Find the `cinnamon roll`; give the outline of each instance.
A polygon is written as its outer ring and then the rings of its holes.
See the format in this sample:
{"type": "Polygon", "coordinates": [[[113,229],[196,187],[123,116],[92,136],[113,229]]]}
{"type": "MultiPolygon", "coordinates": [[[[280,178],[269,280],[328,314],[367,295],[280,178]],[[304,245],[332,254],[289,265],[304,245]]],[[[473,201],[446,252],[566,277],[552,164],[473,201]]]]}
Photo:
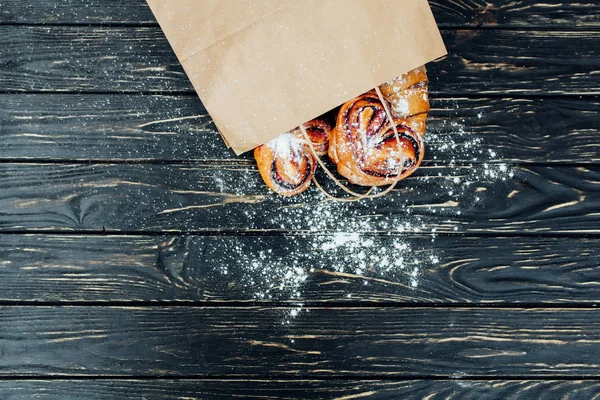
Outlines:
{"type": "MultiPolygon", "coordinates": [[[[319,118],[311,120],[303,125],[313,145],[313,147],[317,155],[321,156],[327,154],[328,150],[329,144],[332,128],[329,123],[326,122],[322,119],[319,118]]],[[[298,128],[295,132],[301,137],[303,137],[298,128]]]]}
{"type": "Polygon", "coordinates": [[[331,136],[328,156],[337,166],[339,173],[354,184],[366,186],[379,186],[392,184],[411,175],[420,165],[424,157],[424,145],[423,138],[426,126],[426,119],[429,106],[427,95],[427,80],[424,68],[418,68],[379,88],[388,102],[397,129],[400,146],[397,142],[393,126],[388,117],[384,106],[375,91],[368,92],[344,104],[339,112],[336,125],[331,136]]]}
{"type": "MultiPolygon", "coordinates": [[[[309,187],[317,165],[310,148],[299,129],[281,135],[277,138],[255,149],[254,154],[261,176],[269,188],[277,193],[287,196],[293,196],[303,192],[309,187]]],[[[326,154],[329,143],[332,127],[324,121],[316,118],[304,125],[317,154],[326,154]]]]}
{"type": "Polygon", "coordinates": [[[378,87],[384,96],[390,103],[390,109],[394,118],[401,118],[408,119],[411,126],[416,133],[422,137],[424,136],[426,129],[426,123],[427,115],[430,110],[430,106],[428,94],[428,79],[425,67],[422,66],[378,87]]]}

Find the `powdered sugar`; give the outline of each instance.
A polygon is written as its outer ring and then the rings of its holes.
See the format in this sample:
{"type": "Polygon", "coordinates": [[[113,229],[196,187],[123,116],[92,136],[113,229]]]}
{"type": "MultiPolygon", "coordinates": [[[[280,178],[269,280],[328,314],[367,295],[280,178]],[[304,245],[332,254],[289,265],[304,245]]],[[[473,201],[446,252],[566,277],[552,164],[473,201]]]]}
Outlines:
{"type": "Polygon", "coordinates": [[[401,98],[395,103],[394,110],[396,114],[401,115],[405,115],[409,114],[410,109],[408,100],[404,98],[401,98]]]}
{"type": "MultiPolygon", "coordinates": [[[[460,122],[453,122],[450,127],[444,126],[444,131],[427,132],[426,141],[429,151],[440,159],[426,162],[416,174],[400,184],[394,193],[380,200],[367,200],[356,203],[344,203],[328,201],[314,188],[298,198],[289,199],[273,194],[268,197],[269,206],[273,211],[266,222],[263,208],[244,208],[246,228],[274,229],[294,233],[288,237],[259,237],[237,242],[226,250],[228,261],[218,264],[231,266],[221,269],[223,280],[231,279],[230,268],[237,270],[236,286],[241,286],[252,299],[287,301],[296,306],[286,312],[282,321],[287,324],[303,312],[305,303],[319,298],[320,294],[313,292],[308,297],[303,294],[309,282],[329,277],[331,282],[343,281],[369,285],[373,283],[398,285],[409,292],[420,289],[425,270],[447,263],[446,256],[435,246],[438,235],[462,231],[462,216],[478,206],[489,191],[490,185],[515,177],[510,165],[496,162],[499,157],[499,150],[484,147],[480,138],[466,132],[460,122]]],[[[351,290],[347,284],[344,297],[351,300],[365,296],[351,290]]],[[[310,289],[324,291],[334,286],[318,286],[310,289]]],[[[257,179],[248,171],[248,183],[257,179]]],[[[318,180],[326,181],[321,173],[318,180]]]]}
{"type": "Polygon", "coordinates": [[[289,159],[299,154],[303,149],[304,141],[291,133],[285,133],[274,139],[268,142],[267,145],[270,148],[275,152],[275,156],[278,156],[289,159]]]}
{"type": "Polygon", "coordinates": [[[321,246],[321,250],[329,250],[337,248],[346,244],[350,242],[355,242],[360,239],[360,235],[356,232],[352,233],[338,232],[331,235],[330,241],[321,246]]]}

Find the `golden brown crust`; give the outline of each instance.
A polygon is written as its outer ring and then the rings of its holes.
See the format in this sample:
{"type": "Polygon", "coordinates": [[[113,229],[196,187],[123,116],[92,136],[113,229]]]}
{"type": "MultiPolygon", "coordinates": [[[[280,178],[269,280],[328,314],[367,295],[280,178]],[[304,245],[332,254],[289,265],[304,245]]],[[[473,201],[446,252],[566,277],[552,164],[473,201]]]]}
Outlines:
{"type": "Polygon", "coordinates": [[[268,187],[276,193],[286,196],[293,196],[303,192],[309,187],[316,168],[316,163],[309,148],[304,141],[290,133],[286,133],[264,145],[258,147],[254,150],[254,154],[261,176],[268,187]]]}
{"type": "Polygon", "coordinates": [[[338,168],[338,172],[354,184],[366,186],[378,186],[391,184],[412,174],[420,165],[424,156],[424,147],[423,138],[425,131],[427,113],[429,109],[425,68],[419,68],[381,87],[384,97],[389,100],[400,141],[400,151],[393,127],[388,118],[384,107],[375,91],[368,92],[344,104],[339,112],[336,125],[331,136],[328,155],[338,168]]]}
{"type": "MultiPolygon", "coordinates": [[[[268,187],[277,193],[287,196],[293,196],[303,192],[309,187],[316,168],[316,161],[300,130],[286,133],[264,145],[258,147],[253,151],[261,176],[268,187]]],[[[331,126],[320,118],[307,122],[304,126],[318,155],[326,154],[331,134],[331,126]]]]}
{"type": "Polygon", "coordinates": [[[416,133],[423,137],[426,129],[426,118],[427,114],[430,110],[430,106],[428,94],[428,79],[424,65],[380,86],[380,89],[385,98],[390,102],[391,106],[390,110],[395,118],[401,118],[408,119],[416,133]],[[421,119],[416,117],[422,115],[421,119]]]}
{"type": "MultiPolygon", "coordinates": [[[[423,140],[425,134],[427,115],[430,109],[428,94],[428,81],[425,67],[421,67],[379,86],[394,120],[390,122],[384,106],[375,91],[368,92],[344,104],[340,110],[334,129],[319,118],[303,124],[318,156],[327,153],[338,168],[338,172],[354,184],[366,186],[379,186],[392,184],[411,175],[422,163],[425,150],[423,140]],[[394,124],[398,134],[399,144],[394,129],[394,124]]],[[[291,196],[301,193],[309,187],[316,168],[316,161],[300,130],[297,129],[255,149],[254,154],[262,177],[269,188],[282,195],[291,196]]]]}
{"type": "MultiPolygon", "coordinates": [[[[308,122],[303,125],[313,145],[316,154],[320,156],[326,155],[328,150],[332,129],[331,125],[322,119],[318,118],[308,122]]],[[[293,132],[302,138],[303,136],[299,128],[293,132]]]]}

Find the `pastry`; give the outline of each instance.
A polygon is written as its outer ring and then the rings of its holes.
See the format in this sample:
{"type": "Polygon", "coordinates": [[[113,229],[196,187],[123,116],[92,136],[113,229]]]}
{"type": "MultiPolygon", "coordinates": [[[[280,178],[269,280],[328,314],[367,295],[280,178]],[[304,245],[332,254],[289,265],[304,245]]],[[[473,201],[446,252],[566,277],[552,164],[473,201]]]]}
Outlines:
{"type": "MultiPolygon", "coordinates": [[[[269,188],[282,195],[293,196],[306,190],[310,186],[318,161],[325,168],[318,156],[326,154],[336,165],[339,173],[353,184],[365,186],[375,186],[392,185],[386,192],[393,189],[393,185],[412,174],[420,165],[424,157],[424,141],[427,115],[430,109],[428,95],[428,81],[425,67],[420,67],[344,104],[338,114],[334,130],[322,119],[315,119],[303,125],[306,135],[298,128],[255,149],[254,154],[262,177],[269,188]],[[311,147],[306,139],[310,139],[311,147]]],[[[345,191],[358,198],[370,197],[368,193],[362,196],[344,187],[345,191]]],[[[340,185],[339,181],[327,170],[328,175],[340,185]]]]}
{"type": "Polygon", "coordinates": [[[267,186],[276,193],[287,196],[294,196],[304,191],[309,187],[316,168],[316,163],[309,147],[302,138],[293,133],[285,133],[263,145],[259,146],[254,150],[254,154],[258,167],[260,173],[267,186]]]}
{"type": "MultiPolygon", "coordinates": [[[[326,122],[322,119],[319,118],[311,120],[303,125],[313,145],[315,151],[318,156],[327,155],[329,144],[332,128],[329,123],[326,122]]],[[[300,137],[304,137],[298,129],[294,130],[300,137]]]]}
{"type": "Polygon", "coordinates": [[[336,125],[330,138],[329,157],[337,166],[339,173],[354,184],[366,186],[379,186],[392,184],[412,174],[422,162],[424,155],[424,146],[423,139],[429,104],[427,96],[427,80],[424,68],[418,68],[380,87],[381,92],[388,102],[388,109],[392,114],[400,143],[398,144],[392,123],[390,123],[385,107],[376,91],[370,91],[344,104],[339,112],[336,125]]]}
{"type": "MultiPolygon", "coordinates": [[[[299,129],[281,135],[277,138],[255,149],[254,154],[260,174],[268,187],[276,193],[287,196],[293,196],[303,192],[309,187],[317,165],[310,148],[299,129]]],[[[326,154],[331,130],[331,126],[322,120],[316,119],[304,124],[304,125],[317,154],[326,154]]]]}
{"type": "Polygon", "coordinates": [[[383,95],[390,103],[390,110],[395,118],[401,118],[408,119],[411,126],[416,133],[423,138],[425,134],[427,114],[430,110],[430,106],[428,94],[428,80],[425,67],[423,66],[384,84],[379,87],[383,95]]]}

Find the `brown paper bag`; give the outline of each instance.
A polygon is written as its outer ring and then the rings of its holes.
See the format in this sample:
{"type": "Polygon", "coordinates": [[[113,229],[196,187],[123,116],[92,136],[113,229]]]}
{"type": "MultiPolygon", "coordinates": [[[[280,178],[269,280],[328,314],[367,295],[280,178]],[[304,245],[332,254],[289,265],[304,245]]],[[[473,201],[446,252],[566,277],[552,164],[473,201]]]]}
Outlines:
{"type": "Polygon", "coordinates": [[[224,138],[237,154],[248,151],[290,130],[387,81],[446,54],[445,48],[427,0],[147,0],[194,87],[224,138]]]}

